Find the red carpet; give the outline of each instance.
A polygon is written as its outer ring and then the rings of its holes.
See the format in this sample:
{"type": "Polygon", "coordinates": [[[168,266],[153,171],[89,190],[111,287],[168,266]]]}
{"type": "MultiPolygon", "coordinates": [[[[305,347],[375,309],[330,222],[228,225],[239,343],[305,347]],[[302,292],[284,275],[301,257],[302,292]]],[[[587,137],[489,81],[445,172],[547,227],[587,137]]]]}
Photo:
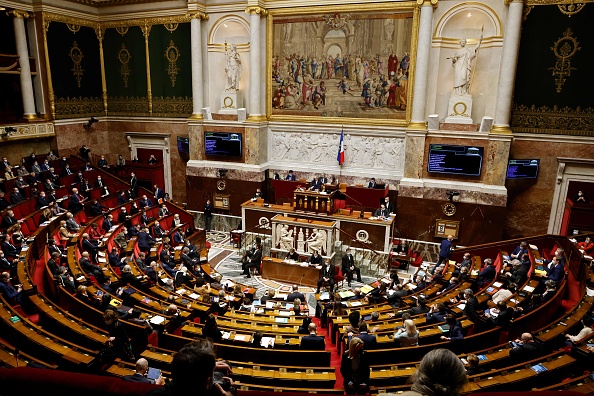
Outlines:
{"type": "Polygon", "coordinates": [[[331,352],[331,366],[335,368],[335,374],[336,378],[335,389],[343,389],[343,379],[340,372],[341,357],[338,355],[336,345],[335,343],[332,343],[330,335],[328,333],[328,328],[322,328],[320,325],[320,319],[316,318],[313,318],[313,322],[317,325],[317,329],[318,335],[325,337],[326,343],[326,350],[331,352]]]}

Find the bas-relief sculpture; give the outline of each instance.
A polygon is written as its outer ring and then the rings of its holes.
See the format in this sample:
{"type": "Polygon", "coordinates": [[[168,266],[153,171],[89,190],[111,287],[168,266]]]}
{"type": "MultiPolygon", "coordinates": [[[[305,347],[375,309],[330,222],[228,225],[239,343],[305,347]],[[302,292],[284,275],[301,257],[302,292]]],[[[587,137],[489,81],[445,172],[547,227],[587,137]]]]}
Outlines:
{"type": "MultiPolygon", "coordinates": [[[[336,164],[336,156],[339,139],[339,134],[317,134],[282,132],[272,133],[270,161],[289,162],[304,164],[336,164]]],[[[371,137],[347,134],[345,138],[345,166],[355,168],[360,167],[391,170],[395,171],[404,169],[405,142],[403,138],[371,137]]]]}
{"type": "Polygon", "coordinates": [[[277,223],[273,222],[272,231],[272,239],[274,247],[284,250],[289,250],[293,248],[298,252],[311,254],[316,250],[322,255],[329,255],[333,244],[333,233],[332,229],[322,229],[306,227],[300,227],[292,225],[277,223]]]}

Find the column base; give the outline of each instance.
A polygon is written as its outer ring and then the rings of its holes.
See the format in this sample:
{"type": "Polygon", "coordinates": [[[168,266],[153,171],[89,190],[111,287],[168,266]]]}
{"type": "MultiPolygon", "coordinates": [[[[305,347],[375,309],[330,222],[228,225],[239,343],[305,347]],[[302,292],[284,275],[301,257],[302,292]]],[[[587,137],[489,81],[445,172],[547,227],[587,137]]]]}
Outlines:
{"type": "Polygon", "coordinates": [[[426,122],[410,122],[407,127],[407,129],[412,130],[418,130],[425,131],[427,130],[427,126],[426,122]]]}
{"type": "Polygon", "coordinates": [[[38,117],[37,118],[37,114],[24,114],[23,117],[26,120],[30,122],[38,121],[42,120],[38,117]]]}
{"type": "Polygon", "coordinates": [[[203,117],[202,113],[193,113],[189,118],[189,119],[196,120],[204,120],[204,115],[203,117]]]}
{"type": "Polygon", "coordinates": [[[511,135],[512,133],[511,129],[509,125],[493,125],[490,131],[491,134],[506,135],[511,135]]]}
{"type": "Polygon", "coordinates": [[[249,122],[263,122],[267,121],[267,119],[266,115],[253,114],[255,115],[250,114],[247,119],[246,121],[249,122]]]}

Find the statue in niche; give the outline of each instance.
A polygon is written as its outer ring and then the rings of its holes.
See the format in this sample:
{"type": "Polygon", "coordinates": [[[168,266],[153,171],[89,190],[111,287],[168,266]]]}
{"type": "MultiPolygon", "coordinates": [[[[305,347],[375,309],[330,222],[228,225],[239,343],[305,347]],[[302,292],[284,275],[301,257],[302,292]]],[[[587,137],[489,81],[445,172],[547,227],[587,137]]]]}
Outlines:
{"type": "Polygon", "coordinates": [[[464,95],[468,93],[471,75],[471,62],[476,57],[478,49],[482,41],[483,36],[482,33],[476,46],[472,48],[468,48],[466,45],[467,43],[465,38],[461,39],[460,42],[461,48],[457,50],[453,57],[451,58],[454,69],[454,93],[458,95],[464,95]]]}
{"type": "Polygon", "coordinates": [[[241,58],[237,50],[237,45],[232,43],[229,51],[227,47],[227,43],[225,43],[225,50],[226,64],[225,71],[227,76],[226,85],[226,91],[237,91],[239,88],[239,84],[242,72],[242,65],[241,58]]]}
{"type": "Polygon", "coordinates": [[[286,250],[290,250],[294,246],[293,230],[289,230],[287,225],[282,225],[280,231],[280,236],[279,240],[280,244],[280,249],[286,250]]]}
{"type": "Polygon", "coordinates": [[[325,230],[320,230],[314,229],[307,240],[306,239],[307,245],[307,251],[312,254],[314,250],[319,252],[322,256],[326,251],[326,240],[327,238],[325,230]]]}

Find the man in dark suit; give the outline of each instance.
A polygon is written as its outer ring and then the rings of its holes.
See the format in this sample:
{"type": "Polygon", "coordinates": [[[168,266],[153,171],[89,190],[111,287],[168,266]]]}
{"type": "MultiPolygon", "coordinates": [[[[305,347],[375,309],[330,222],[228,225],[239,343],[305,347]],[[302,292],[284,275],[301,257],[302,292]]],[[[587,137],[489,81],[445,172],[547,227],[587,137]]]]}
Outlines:
{"type": "Polygon", "coordinates": [[[81,226],[76,221],[74,218],[73,214],[69,211],[67,214],[66,227],[69,231],[74,232],[78,232],[81,226]]]}
{"type": "Polygon", "coordinates": [[[300,345],[301,349],[308,350],[325,350],[325,342],[324,337],[318,336],[316,331],[317,329],[315,323],[310,323],[308,326],[309,335],[302,337],[300,345]]]}
{"type": "Polygon", "coordinates": [[[145,228],[139,232],[137,241],[139,249],[142,252],[146,252],[150,251],[151,246],[155,244],[155,240],[152,237],[148,232],[149,231],[145,228]]]}
{"type": "Polygon", "coordinates": [[[386,209],[388,213],[388,215],[395,212],[393,203],[391,202],[389,196],[386,196],[384,199],[384,204],[386,209]]]}
{"type": "Polygon", "coordinates": [[[104,184],[101,178],[101,174],[100,176],[99,174],[95,182],[94,183],[94,187],[97,188],[101,187],[101,189],[104,185],[104,184]]]}
{"type": "Polygon", "coordinates": [[[542,284],[548,280],[553,280],[556,284],[560,284],[563,280],[565,274],[564,267],[561,263],[559,257],[555,256],[552,261],[550,265],[546,270],[546,276],[541,279],[542,284]]]}
{"type": "Polygon", "coordinates": [[[438,304],[430,306],[430,311],[426,313],[426,323],[429,324],[441,323],[445,322],[445,317],[447,313],[446,308],[444,304],[440,302],[438,304]]]}
{"type": "Polygon", "coordinates": [[[50,254],[50,255],[54,253],[55,252],[59,254],[61,256],[66,256],[64,252],[56,245],[56,243],[55,239],[51,238],[48,241],[48,251],[50,254]]]}
{"type": "Polygon", "coordinates": [[[514,267],[510,273],[506,273],[506,275],[509,279],[510,283],[515,283],[516,285],[520,285],[524,283],[527,279],[528,273],[531,267],[531,263],[529,259],[528,253],[526,253],[521,257],[521,261],[513,261],[514,267]]]}
{"type": "Polygon", "coordinates": [[[165,236],[166,232],[161,226],[159,221],[157,220],[155,220],[153,228],[153,234],[155,238],[162,238],[165,236]]]}
{"type": "Polygon", "coordinates": [[[521,260],[523,254],[528,253],[527,246],[528,248],[528,246],[527,242],[523,241],[524,242],[521,242],[519,246],[515,248],[513,252],[509,255],[511,259],[516,259],[521,260]]]}
{"type": "Polygon", "coordinates": [[[89,239],[89,235],[85,232],[82,236],[82,249],[87,252],[89,252],[96,261],[96,259],[99,249],[98,242],[94,240],[89,239]]]}
{"type": "Polygon", "coordinates": [[[75,214],[83,209],[83,205],[82,203],[84,202],[85,198],[78,194],[78,189],[73,187],[72,192],[72,196],[71,194],[69,204],[68,208],[71,213],[75,214]]]}
{"type": "Polygon", "coordinates": [[[380,208],[376,209],[375,213],[374,214],[375,217],[388,217],[389,215],[389,213],[384,204],[382,204],[381,203],[380,208]]]}
{"type": "Polygon", "coordinates": [[[254,251],[253,250],[252,254],[248,256],[246,262],[244,266],[244,270],[243,274],[248,278],[252,277],[251,276],[250,273],[250,269],[252,268],[259,269],[262,257],[262,248],[261,246],[257,244],[254,251]]]}
{"type": "Polygon", "coordinates": [[[488,320],[492,326],[498,326],[502,328],[502,329],[506,331],[508,330],[514,315],[514,308],[508,307],[504,301],[497,302],[497,308],[499,312],[496,318],[488,314],[488,320]]]}
{"type": "Polygon", "coordinates": [[[442,241],[440,245],[439,260],[438,261],[434,267],[432,272],[434,273],[436,269],[441,263],[445,261],[447,262],[451,256],[451,250],[453,237],[452,235],[448,235],[446,239],[442,240],[442,241]]]}
{"type": "Polygon", "coordinates": [[[204,213],[205,224],[205,228],[207,232],[211,232],[212,214],[213,206],[210,200],[211,199],[207,199],[204,209],[203,213],[204,213]]]}
{"type": "Polygon", "coordinates": [[[123,379],[124,381],[133,382],[152,383],[150,384],[163,385],[163,379],[161,375],[155,380],[150,379],[146,378],[147,372],[148,374],[149,368],[148,362],[145,358],[141,358],[136,362],[135,371],[133,375],[124,376],[123,379]]]}
{"type": "Polygon", "coordinates": [[[510,357],[514,357],[516,363],[517,362],[538,358],[543,355],[543,348],[541,342],[535,341],[531,333],[522,333],[521,338],[514,341],[517,345],[510,349],[509,353],[510,357]]]}
{"type": "Polygon", "coordinates": [[[5,193],[2,191],[0,191],[0,211],[2,211],[9,207],[10,205],[10,203],[6,200],[5,193]]]}
{"type": "Polygon", "coordinates": [[[47,264],[50,271],[54,277],[55,278],[59,276],[60,258],[60,253],[54,252],[53,252],[50,259],[48,260],[47,264]]]}
{"type": "Polygon", "coordinates": [[[36,200],[36,207],[35,205],[36,210],[40,210],[41,208],[49,205],[49,201],[47,197],[46,196],[44,191],[41,191],[39,195],[36,200]]]}
{"type": "Polygon", "coordinates": [[[476,284],[478,288],[482,288],[492,282],[496,276],[496,270],[491,259],[487,257],[484,261],[485,266],[479,272],[477,279],[476,284]]]}
{"type": "Polygon", "coordinates": [[[96,265],[92,264],[89,258],[89,252],[86,251],[82,253],[82,258],[78,261],[82,269],[86,274],[94,276],[97,281],[101,283],[105,282],[106,277],[103,273],[103,269],[96,265]]]}
{"type": "Polygon", "coordinates": [[[319,190],[321,187],[321,185],[318,179],[314,177],[310,185],[309,190],[319,190]]]}
{"type": "Polygon", "coordinates": [[[60,187],[49,178],[46,178],[46,180],[44,184],[44,190],[48,191],[57,189],[60,187]]]}
{"type": "Polygon", "coordinates": [[[35,186],[41,182],[38,175],[37,176],[36,172],[31,172],[28,177],[26,181],[28,185],[35,186]]]}
{"type": "Polygon", "coordinates": [[[19,285],[15,288],[10,282],[10,274],[7,272],[3,272],[0,276],[0,292],[6,300],[10,301],[14,298],[18,304],[20,301],[22,291],[22,287],[23,286],[19,285]]]}
{"type": "Polygon", "coordinates": [[[362,283],[360,268],[356,266],[354,261],[354,257],[350,248],[347,248],[346,253],[342,259],[342,271],[344,275],[345,275],[347,279],[348,285],[350,288],[353,277],[353,272],[357,274],[357,281],[362,283]]]}
{"type": "Polygon", "coordinates": [[[375,189],[377,184],[375,178],[371,178],[370,182],[368,184],[368,188],[370,188],[375,189]]]}
{"type": "Polygon", "coordinates": [[[330,285],[331,292],[334,288],[334,274],[335,276],[334,266],[329,263],[327,260],[322,266],[319,273],[319,278],[317,284],[317,293],[320,293],[320,289],[322,284],[326,283],[330,285]]]}
{"type": "Polygon", "coordinates": [[[18,261],[15,260],[11,262],[6,258],[5,254],[1,249],[0,252],[0,271],[3,272],[9,272],[12,276],[16,276],[17,267],[18,261]]]}
{"type": "MultiPolygon", "coordinates": [[[[368,327],[367,323],[362,323],[359,327],[359,335],[357,335],[363,342],[363,350],[369,350],[377,348],[377,340],[376,336],[368,333],[368,327]]],[[[354,333],[349,333],[348,335],[349,345],[351,340],[354,333]]]]}
{"type": "Polygon", "coordinates": [[[6,229],[13,225],[17,223],[17,221],[18,221],[14,215],[14,213],[12,210],[8,210],[6,215],[2,218],[1,227],[2,229],[6,229]]]}
{"type": "Polygon", "coordinates": [[[130,190],[132,193],[132,198],[136,198],[137,197],[138,185],[138,180],[134,172],[131,173],[130,186],[130,190]]]}
{"type": "Polygon", "coordinates": [[[126,196],[126,192],[122,190],[118,197],[117,202],[117,204],[118,206],[123,204],[127,202],[128,201],[128,197],[126,196]]]}
{"type": "Polygon", "coordinates": [[[464,298],[466,299],[466,303],[463,311],[467,318],[474,323],[475,329],[483,325],[484,319],[481,313],[483,312],[480,306],[478,299],[474,295],[472,289],[464,289],[464,298]]]}
{"type": "Polygon", "coordinates": [[[139,205],[140,209],[152,207],[153,206],[153,202],[145,195],[143,195],[141,200],[140,201],[139,205]]]}
{"type": "Polygon", "coordinates": [[[13,260],[17,258],[20,252],[20,250],[12,244],[10,235],[6,234],[3,238],[2,245],[1,243],[1,248],[5,255],[8,260],[13,260]]]}
{"type": "Polygon", "coordinates": [[[67,162],[63,168],[62,167],[61,177],[63,177],[67,176],[72,175],[72,171],[71,171],[68,163],[67,162]]]}
{"type": "Polygon", "coordinates": [[[304,302],[306,301],[305,296],[303,293],[299,292],[298,287],[298,285],[293,285],[292,287],[292,291],[287,297],[286,301],[289,302],[293,302],[297,297],[300,301],[304,302]]]}
{"type": "Polygon", "coordinates": [[[320,176],[318,180],[318,182],[320,186],[324,185],[328,183],[328,180],[325,174],[321,176],[320,176]]]}
{"type": "Polygon", "coordinates": [[[102,224],[102,228],[106,233],[109,232],[114,224],[113,223],[113,216],[110,214],[108,214],[106,218],[104,220],[102,224]]]}
{"type": "Polygon", "coordinates": [[[154,197],[156,202],[158,203],[160,199],[163,199],[164,197],[164,192],[162,188],[158,187],[158,186],[156,183],[154,186],[154,197]]]}
{"type": "Polygon", "coordinates": [[[119,255],[117,247],[114,246],[108,254],[108,260],[111,266],[114,267],[120,267],[122,264],[122,260],[119,255]]]}
{"type": "Polygon", "coordinates": [[[24,200],[24,198],[23,196],[17,187],[14,187],[10,197],[10,201],[12,205],[18,204],[24,200]]]}
{"type": "Polygon", "coordinates": [[[285,180],[290,181],[295,181],[296,179],[296,177],[292,170],[289,170],[288,174],[286,175],[285,180]]]}

